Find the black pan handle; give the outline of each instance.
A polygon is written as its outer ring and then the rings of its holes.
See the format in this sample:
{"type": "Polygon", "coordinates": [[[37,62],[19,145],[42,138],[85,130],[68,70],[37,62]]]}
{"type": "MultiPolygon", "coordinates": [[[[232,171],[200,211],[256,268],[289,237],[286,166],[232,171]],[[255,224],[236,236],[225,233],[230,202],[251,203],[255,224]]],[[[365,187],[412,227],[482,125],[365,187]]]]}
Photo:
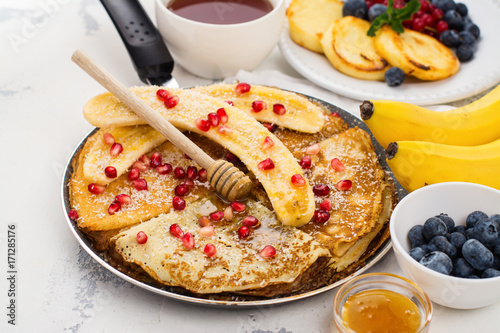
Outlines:
{"type": "Polygon", "coordinates": [[[125,45],[140,79],[145,83],[150,84],[151,79],[168,79],[172,77],[171,75],[174,65],[173,59],[162,39],[159,33],[142,6],[137,0],[100,0],[118,31],[121,38],[125,45]]]}

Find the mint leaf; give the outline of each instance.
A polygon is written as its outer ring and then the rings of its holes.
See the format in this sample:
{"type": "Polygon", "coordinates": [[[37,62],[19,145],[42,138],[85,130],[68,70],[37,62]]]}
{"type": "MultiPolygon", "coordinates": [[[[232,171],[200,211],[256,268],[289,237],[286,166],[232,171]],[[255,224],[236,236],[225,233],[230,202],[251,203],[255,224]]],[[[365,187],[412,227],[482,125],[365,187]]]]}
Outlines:
{"type": "Polygon", "coordinates": [[[402,22],[411,18],[415,12],[419,10],[421,5],[419,0],[412,0],[407,3],[405,7],[398,9],[393,7],[393,0],[389,0],[386,13],[379,16],[373,21],[367,33],[367,35],[371,37],[375,36],[375,32],[380,29],[383,25],[388,24],[392,27],[393,30],[399,33],[404,33],[404,28],[402,22]]]}

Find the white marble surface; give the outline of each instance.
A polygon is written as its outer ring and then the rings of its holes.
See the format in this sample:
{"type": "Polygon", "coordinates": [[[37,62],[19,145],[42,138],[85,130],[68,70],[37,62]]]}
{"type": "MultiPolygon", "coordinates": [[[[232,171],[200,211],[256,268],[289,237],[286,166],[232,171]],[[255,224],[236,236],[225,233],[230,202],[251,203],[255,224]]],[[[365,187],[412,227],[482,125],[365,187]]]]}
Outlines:
{"type": "MultiPolygon", "coordinates": [[[[13,1],[1,0],[0,5],[0,265],[0,332],[229,332],[286,333],[335,332],[332,316],[332,302],[335,290],[311,298],[279,306],[248,309],[229,309],[198,306],[179,302],[141,289],[121,280],[101,267],[80,247],[67,226],[61,206],[60,189],[63,169],[71,153],[79,142],[92,128],[84,119],[81,112],[83,103],[103,90],[70,61],[71,54],[78,48],[85,50],[128,86],[140,84],[120,39],[100,3],[95,0],[33,0],[13,1]],[[8,225],[16,226],[15,298],[7,296],[10,288],[7,260],[8,225]],[[16,313],[15,326],[8,324],[9,301],[15,299],[16,313]]],[[[431,332],[500,332],[500,303],[476,310],[454,310],[436,306],[431,332]]],[[[293,77],[300,77],[284,60],[277,48],[253,74],[266,70],[276,70],[293,77]]],[[[370,270],[401,273],[391,252],[370,270]]],[[[175,68],[174,74],[183,87],[210,82],[191,76],[180,68],[175,68]]],[[[148,13],[153,14],[153,0],[143,0],[148,13]]],[[[324,99],[336,100],[335,95],[322,92],[324,99]]]]}

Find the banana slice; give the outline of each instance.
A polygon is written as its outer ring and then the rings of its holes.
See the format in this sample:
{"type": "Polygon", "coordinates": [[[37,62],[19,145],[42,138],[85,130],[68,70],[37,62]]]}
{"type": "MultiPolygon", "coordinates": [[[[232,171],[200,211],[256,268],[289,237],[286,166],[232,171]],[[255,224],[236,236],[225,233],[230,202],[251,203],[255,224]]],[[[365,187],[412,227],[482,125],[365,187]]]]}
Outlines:
{"type": "Polygon", "coordinates": [[[341,19],[334,20],[322,37],[321,42],[325,55],[334,67],[339,71],[347,75],[357,78],[367,80],[384,80],[384,76],[386,71],[390,66],[386,60],[375,50],[372,37],[367,36],[367,32],[371,26],[369,22],[353,16],[347,16],[341,19]]]}
{"type": "Polygon", "coordinates": [[[416,31],[405,29],[404,33],[399,34],[393,30],[388,25],[379,30],[374,38],[373,44],[377,52],[393,66],[400,67],[405,73],[422,80],[438,80],[446,78],[453,75],[459,70],[460,62],[453,52],[434,38],[416,31]]]}
{"type": "MultiPolygon", "coordinates": [[[[256,120],[237,108],[226,103],[221,99],[212,97],[202,92],[191,89],[185,90],[180,89],[170,91],[178,96],[180,101],[175,107],[167,108],[156,96],[157,88],[147,87],[137,88],[133,91],[176,127],[203,135],[227,149],[240,158],[241,160],[263,185],[269,197],[278,218],[283,224],[293,226],[300,226],[310,221],[314,213],[315,206],[313,192],[303,174],[302,170],[292,154],[283,143],[256,120]],[[215,113],[219,108],[224,108],[227,115],[227,122],[214,127],[209,127],[205,132],[199,122],[206,121],[209,113],[215,113]],[[291,181],[293,175],[300,175],[306,181],[302,186],[295,186],[291,181]]],[[[101,114],[100,118],[102,121],[102,110],[106,110],[108,117],[115,115],[125,115],[132,112],[122,103],[113,96],[107,96],[103,94],[96,97],[92,103],[86,105],[86,116],[101,114]],[[100,100],[99,104],[95,104],[95,100],[100,100]],[[92,110],[91,105],[99,110],[92,110]]]]}
{"type": "MultiPolygon", "coordinates": [[[[236,107],[240,107],[250,115],[260,121],[273,123],[288,128],[307,133],[315,133],[321,130],[325,122],[325,115],[319,107],[300,95],[275,88],[253,85],[249,93],[239,94],[235,93],[235,85],[225,84],[198,87],[194,89],[216,97],[222,97],[225,101],[231,100],[236,107]],[[267,105],[267,109],[260,112],[252,112],[251,103],[256,100],[264,101],[267,105]],[[273,112],[273,106],[277,103],[282,104],[287,112],[283,115],[278,115],[273,112]]],[[[93,98],[85,104],[83,112],[84,116],[91,124],[97,127],[116,126],[126,126],[144,124],[146,122],[126,107],[116,107],[117,100],[111,93],[104,93],[93,98]]],[[[155,109],[164,109],[164,105],[155,95],[156,91],[161,88],[154,86],[130,88],[133,92],[155,109]]]]}
{"type": "Polygon", "coordinates": [[[127,170],[137,159],[165,141],[165,137],[148,125],[143,125],[139,126],[129,126],[110,128],[103,132],[113,135],[115,142],[121,144],[124,149],[118,156],[114,157],[110,154],[111,146],[105,143],[103,139],[95,141],[85,160],[83,168],[84,176],[88,181],[100,184],[105,185],[111,182],[127,171],[127,170]],[[113,166],[117,172],[117,177],[113,178],[107,177],[104,171],[107,166],[113,166]]]}
{"type": "Polygon", "coordinates": [[[291,39],[296,43],[312,51],[322,53],[323,49],[320,43],[323,34],[327,29],[331,22],[336,19],[342,18],[342,13],[343,3],[339,0],[292,0],[287,10],[287,16],[289,24],[289,30],[291,39]]]}
{"type": "Polygon", "coordinates": [[[304,133],[317,133],[322,129],[325,123],[325,115],[319,107],[304,97],[294,93],[271,87],[256,85],[252,85],[249,92],[245,93],[236,93],[236,84],[216,84],[195,88],[195,89],[216,97],[222,98],[223,100],[232,102],[234,106],[244,111],[249,115],[262,122],[268,122],[304,133]],[[265,109],[257,112],[252,108],[253,101],[261,101],[265,103],[265,109]],[[285,107],[283,116],[278,114],[273,109],[274,104],[280,104],[285,107]]]}

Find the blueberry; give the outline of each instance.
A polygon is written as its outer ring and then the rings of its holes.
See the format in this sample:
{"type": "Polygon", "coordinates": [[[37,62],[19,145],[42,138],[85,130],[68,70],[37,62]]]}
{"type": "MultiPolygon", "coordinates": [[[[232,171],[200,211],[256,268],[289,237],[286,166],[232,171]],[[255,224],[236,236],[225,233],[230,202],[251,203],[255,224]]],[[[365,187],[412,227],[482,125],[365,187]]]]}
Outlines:
{"type": "Polygon", "coordinates": [[[431,252],[435,251],[439,251],[444,253],[453,260],[457,255],[457,249],[448,241],[446,237],[442,236],[436,236],[429,242],[428,247],[429,251],[431,252]]]}
{"type": "Polygon", "coordinates": [[[445,253],[437,251],[429,253],[423,257],[420,261],[422,265],[435,271],[444,274],[449,275],[452,270],[453,265],[451,260],[445,253]]]}
{"type": "Polygon", "coordinates": [[[392,87],[401,85],[404,82],[405,78],[405,73],[398,67],[393,67],[389,69],[388,69],[385,74],[385,81],[388,85],[392,87]]]}
{"type": "Polygon", "coordinates": [[[343,16],[352,16],[357,17],[363,19],[367,17],[368,8],[366,2],[363,0],[348,0],[344,3],[343,10],[343,16]]]}
{"type": "Polygon", "coordinates": [[[492,268],[487,268],[489,269],[484,270],[481,276],[481,278],[486,278],[499,277],[500,275],[500,271],[492,268]]]}
{"type": "Polygon", "coordinates": [[[432,217],[428,219],[424,222],[423,229],[423,234],[425,238],[429,241],[436,236],[445,236],[447,233],[447,227],[445,223],[440,219],[436,217],[432,217]]]}
{"type": "Polygon", "coordinates": [[[443,20],[447,22],[450,30],[451,29],[452,29],[460,31],[463,29],[464,24],[462,16],[456,11],[454,10],[449,10],[444,13],[443,20]]]}
{"type": "Polygon", "coordinates": [[[470,276],[466,276],[466,278],[471,279],[479,279],[481,278],[476,275],[468,275],[470,276]]]}
{"type": "Polygon", "coordinates": [[[374,19],[387,11],[387,6],[384,5],[379,3],[377,3],[370,7],[370,8],[368,11],[368,18],[371,23],[374,19]]]}
{"type": "Polygon", "coordinates": [[[436,6],[438,8],[445,12],[449,10],[454,10],[456,7],[456,3],[452,0],[432,0],[432,4],[436,6]]]}
{"type": "Polygon", "coordinates": [[[466,220],[466,224],[467,228],[474,227],[475,224],[480,220],[484,218],[487,218],[488,216],[487,214],[481,211],[477,210],[478,211],[474,211],[467,216],[466,220]]]}
{"type": "Polygon", "coordinates": [[[457,232],[461,233],[465,235],[465,233],[467,229],[467,227],[463,225],[458,225],[454,227],[453,232],[457,232]]]}
{"type": "Polygon", "coordinates": [[[436,216],[436,217],[440,218],[446,224],[447,228],[447,232],[449,233],[453,232],[455,225],[455,221],[451,217],[444,213],[442,213],[436,216]]]}
{"type": "Polygon", "coordinates": [[[475,270],[466,260],[462,258],[459,258],[455,260],[453,264],[452,275],[458,277],[466,277],[474,274],[475,270]]]}
{"type": "Polygon", "coordinates": [[[467,239],[466,238],[464,234],[459,232],[453,232],[449,234],[448,233],[447,238],[451,245],[453,245],[459,252],[467,239]]]}
{"type": "Polygon", "coordinates": [[[419,246],[423,251],[424,249],[425,254],[426,254],[430,252],[428,248],[428,244],[426,243],[427,244],[423,244],[419,246]]]}
{"type": "Polygon", "coordinates": [[[495,255],[500,257],[500,244],[496,245],[493,252],[495,255]]]}
{"type": "Polygon", "coordinates": [[[409,255],[414,259],[417,261],[419,261],[426,255],[426,251],[425,251],[420,247],[414,247],[416,248],[412,248],[409,252],[409,255]]]}
{"type": "Polygon", "coordinates": [[[469,32],[464,30],[464,31],[459,32],[459,39],[461,44],[465,44],[470,45],[473,47],[475,47],[476,43],[476,38],[469,32]]]}
{"type": "Polygon", "coordinates": [[[424,238],[423,233],[423,225],[416,225],[410,229],[407,236],[409,241],[410,241],[411,248],[417,247],[427,242],[424,238]]]}
{"type": "Polygon", "coordinates": [[[494,215],[489,216],[490,220],[492,220],[492,221],[497,223],[499,226],[500,228],[500,214],[492,214],[494,215]]]}
{"type": "Polygon", "coordinates": [[[472,59],[474,54],[474,50],[472,46],[467,44],[463,44],[458,47],[457,50],[456,54],[458,59],[462,62],[466,62],[472,59]]]}
{"type": "Polygon", "coordinates": [[[445,46],[450,47],[456,47],[460,45],[460,41],[458,33],[454,30],[447,30],[443,32],[442,32],[440,36],[440,40],[445,46]]]}
{"type": "Polygon", "coordinates": [[[492,268],[499,270],[500,270],[500,256],[494,255],[494,259],[492,268]]]}
{"type": "Polygon", "coordinates": [[[468,228],[465,233],[465,236],[467,240],[471,239],[475,239],[475,237],[474,228],[468,228]]]}
{"type": "Polygon", "coordinates": [[[462,253],[464,258],[476,269],[480,270],[484,270],[493,266],[494,258],[493,253],[476,239],[468,239],[464,244],[462,248],[462,253]]]}
{"type": "Polygon", "coordinates": [[[498,225],[494,222],[488,218],[481,220],[475,224],[474,229],[475,238],[481,242],[484,246],[489,247],[495,246],[500,243],[500,231],[498,225]]]}
{"type": "Polygon", "coordinates": [[[468,13],[468,9],[466,5],[462,3],[457,3],[455,9],[462,17],[466,17],[468,13]]]}

